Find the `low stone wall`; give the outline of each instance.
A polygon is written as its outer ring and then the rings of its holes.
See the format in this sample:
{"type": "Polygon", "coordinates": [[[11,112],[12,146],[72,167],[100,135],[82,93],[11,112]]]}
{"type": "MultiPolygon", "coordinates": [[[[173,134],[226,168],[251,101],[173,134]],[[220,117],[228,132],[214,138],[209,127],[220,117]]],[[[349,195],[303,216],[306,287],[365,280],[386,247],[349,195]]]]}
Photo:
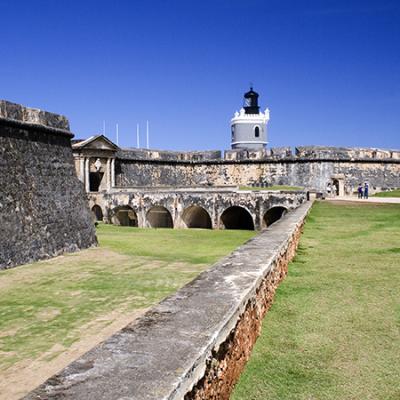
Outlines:
{"type": "Polygon", "coordinates": [[[71,145],[72,134],[69,130],[69,123],[65,117],[0,100],[0,269],[7,268],[56,255],[68,251],[74,251],[94,245],[96,241],[93,223],[83,188],[76,175],[73,160],[71,145]]]}
{"type": "Polygon", "coordinates": [[[260,332],[262,320],[272,302],[276,287],[286,274],[288,263],[295,254],[304,220],[311,206],[310,201],[290,213],[271,227],[233,252],[176,293],[153,308],[142,317],[87,353],[25,397],[25,400],[54,399],[72,400],[131,399],[139,400],[215,399],[221,400],[228,399],[232,389],[249,357],[253,345],[260,332]]]}

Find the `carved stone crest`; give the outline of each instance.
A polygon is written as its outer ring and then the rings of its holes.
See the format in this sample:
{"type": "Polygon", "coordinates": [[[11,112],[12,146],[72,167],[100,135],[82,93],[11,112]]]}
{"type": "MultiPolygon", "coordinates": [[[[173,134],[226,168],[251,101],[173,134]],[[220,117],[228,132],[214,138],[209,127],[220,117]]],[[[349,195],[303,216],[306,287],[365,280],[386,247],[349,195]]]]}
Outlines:
{"type": "Polygon", "coordinates": [[[99,158],[98,157],[94,164],[94,166],[97,172],[99,172],[101,168],[102,164],[99,158]]]}

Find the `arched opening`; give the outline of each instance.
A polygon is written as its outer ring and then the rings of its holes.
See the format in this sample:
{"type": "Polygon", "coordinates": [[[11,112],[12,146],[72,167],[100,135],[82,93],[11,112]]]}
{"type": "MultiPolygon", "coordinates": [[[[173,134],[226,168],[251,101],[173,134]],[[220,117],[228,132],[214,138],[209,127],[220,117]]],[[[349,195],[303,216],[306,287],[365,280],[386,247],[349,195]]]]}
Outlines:
{"type": "Polygon", "coordinates": [[[91,210],[92,210],[92,212],[96,221],[103,221],[103,213],[101,207],[98,205],[94,205],[91,210]]]}
{"type": "Polygon", "coordinates": [[[194,205],[185,209],[182,215],[182,219],[185,224],[187,228],[195,228],[210,229],[212,228],[212,224],[210,216],[207,211],[203,208],[199,206],[194,206],[194,205]]]}
{"type": "Polygon", "coordinates": [[[133,209],[131,207],[127,206],[120,206],[122,207],[118,207],[113,210],[112,223],[116,225],[125,226],[137,227],[138,226],[138,222],[137,215],[133,209]]]}
{"type": "Polygon", "coordinates": [[[146,218],[151,228],[173,228],[173,223],[172,218],[170,213],[165,207],[159,206],[153,206],[147,213],[146,218]]]}
{"type": "Polygon", "coordinates": [[[221,217],[221,221],[226,229],[254,230],[254,223],[252,217],[248,211],[244,208],[239,206],[233,206],[228,208],[222,213],[221,217]]]}
{"type": "Polygon", "coordinates": [[[256,137],[258,138],[260,135],[260,129],[257,125],[254,130],[255,134],[255,138],[256,137]]]}
{"type": "Polygon", "coordinates": [[[264,226],[267,227],[271,225],[282,217],[287,211],[288,210],[284,207],[280,206],[276,206],[269,209],[264,215],[263,222],[264,222],[264,226]]]}

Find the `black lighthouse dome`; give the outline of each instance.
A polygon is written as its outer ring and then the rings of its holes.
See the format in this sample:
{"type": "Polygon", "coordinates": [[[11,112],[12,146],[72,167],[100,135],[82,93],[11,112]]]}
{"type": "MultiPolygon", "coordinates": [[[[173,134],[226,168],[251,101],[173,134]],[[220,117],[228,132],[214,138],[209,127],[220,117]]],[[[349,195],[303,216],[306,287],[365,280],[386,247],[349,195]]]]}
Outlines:
{"type": "Polygon", "coordinates": [[[258,101],[259,94],[258,93],[254,91],[252,87],[250,87],[250,91],[246,92],[244,95],[244,105],[245,113],[248,114],[259,114],[259,110],[258,101]]]}

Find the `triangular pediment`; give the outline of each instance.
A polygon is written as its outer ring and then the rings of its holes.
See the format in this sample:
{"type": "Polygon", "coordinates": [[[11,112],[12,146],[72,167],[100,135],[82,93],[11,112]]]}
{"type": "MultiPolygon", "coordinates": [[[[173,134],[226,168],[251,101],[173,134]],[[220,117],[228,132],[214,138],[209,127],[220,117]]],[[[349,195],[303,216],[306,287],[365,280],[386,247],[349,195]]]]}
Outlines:
{"type": "Polygon", "coordinates": [[[91,150],[89,149],[98,150],[104,150],[115,151],[119,150],[119,147],[106,137],[103,135],[96,135],[98,136],[93,136],[83,141],[76,143],[72,145],[73,149],[82,150],[80,149],[91,150]]]}

